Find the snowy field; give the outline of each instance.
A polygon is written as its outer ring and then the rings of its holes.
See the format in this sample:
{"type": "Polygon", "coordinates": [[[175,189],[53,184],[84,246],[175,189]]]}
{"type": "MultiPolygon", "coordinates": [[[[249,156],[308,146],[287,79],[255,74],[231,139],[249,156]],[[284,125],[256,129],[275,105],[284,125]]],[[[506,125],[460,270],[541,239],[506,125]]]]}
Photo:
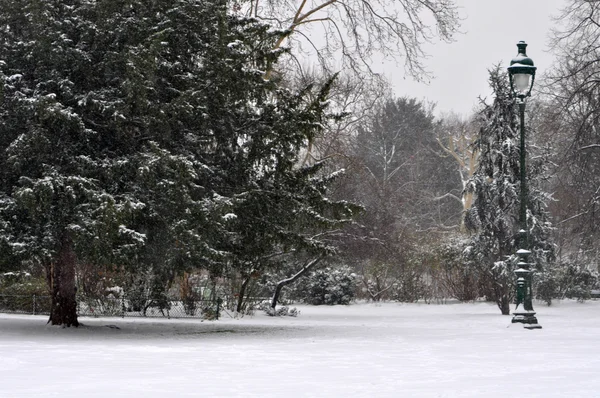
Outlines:
{"type": "Polygon", "coordinates": [[[433,305],[392,303],[326,307],[299,306],[301,313],[297,318],[273,318],[260,314],[240,319],[225,317],[219,321],[101,318],[80,318],[85,327],[65,329],[46,325],[46,316],[0,315],[0,397],[169,397],[558,397],[600,397],[600,302],[563,302],[551,307],[536,305],[542,330],[524,330],[520,324],[510,325],[510,317],[500,315],[496,307],[487,303],[433,305]]]}

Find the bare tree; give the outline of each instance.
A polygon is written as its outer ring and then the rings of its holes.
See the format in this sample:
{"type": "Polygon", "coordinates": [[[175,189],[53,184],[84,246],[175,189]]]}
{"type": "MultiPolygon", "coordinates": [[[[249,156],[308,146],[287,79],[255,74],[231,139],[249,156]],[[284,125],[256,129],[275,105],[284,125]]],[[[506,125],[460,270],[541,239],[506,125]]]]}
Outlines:
{"type": "MultiPolygon", "coordinates": [[[[420,80],[425,80],[431,77],[423,62],[426,58],[423,48],[424,43],[431,42],[436,38],[448,42],[452,40],[459,27],[459,16],[454,0],[241,0],[232,6],[236,12],[267,21],[275,27],[281,30],[281,36],[273,48],[278,49],[284,45],[292,48],[291,53],[298,66],[302,65],[301,59],[308,54],[316,56],[322,68],[329,71],[340,68],[354,71],[357,75],[376,74],[371,65],[375,54],[398,61],[403,58],[406,71],[410,76],[420,80]],[[341,64],[334,66],[341,59],[341,64]]],[[[268,77],[272,71],[267,71],[268,77]]]]}
{"type": "Polygon", "coordinates": [[[320,137],[314,137],[307,145],[303,165],[331,157],[336,157],[338,166],[347,166],[348,138],[356,134],[355,125],[368,114],[379,100],[389,98],[390,85],[372,64],[388,59],[404,63],[406,74],[415,79],[425,81],[432,78],[425,65],[426,55],[423,50],[424,44],[439,40],[451,42],[459,27],[458,8],[452,0],[234,0],[232,8],[237,14],[259,19],[267,22],[280,31],[280,36],[273,46],[274,51],[287,46],[286,56],[280,58],[276,70],[272,64],[265,72],[265,78],[283,77],[287,84],[304,84],[329,78],[333,73],[341,71],[330,99],[330,109],[348,116],[327,127],[320,137]]]}
{"type": "Polygon", "coordinates": [[[556,63],[544,80],[541,90],[549,99],[549,105],[546,109],[546,126],[554,132],[553,141],[558,150],[555,196],[560,202],[554,209],[557,213],[558,226],[569,231],[572,244],[570,250],[587,250],[592,257],[598,257],[597,239],[600,235],[600,1],[570,0],[557,19],[557,27],[553,32],[552,47],[556,55],[556,63]]]}
{"type": "MultiPolygon", "coordinates": [[[[328,110],[331,116],[327,126],[307,144],[301,165],[303,166],[315,163],[326,159],[333,160],[332,164],[336,167],[346,168],[350,161],[349,156],[352,139],[356,134],[358,126],[367,118],[372,116],[383,102],[391,97],[391,87],[385,84],[375,87],[370,86],[369,82],[347,73],[339,73],[330,88],[328,100],[328,110]]],[[[316,68],[305,68],[294,80],[284,83],[291,88],[300,89],[312,84],[322,85],[329,80],[328,74],[316,68]]]]}
{"type": "Polygon", "coordinates": [[[379,301],[385,298],[389,298],[390,290],[397,286],[399,277],[397,270],[389,264],[384,262],[378,262],[368,259],[361,265],[361,274],[363,287],[368,296],[369,299],[373,301],[379,301]]]}
{"type": "Polygon", "coordinates": [[[460,231],[465,232],[464,215],[468,212],[472,205],[474,196],[472,191],[467,190],[467,183],[473,176],[477,167],[479,152],[477,148],[474,144],[477,137],[477,131],[472,121],[466,120],[455,114],[443,116],[437,127],[437,141],[443,152],[441,156],[449,156],[456,162],[457,170],[462,186],[462,191],[459,195],[454,192],[449,192],[435,199],[440,200],[450,197],[461,203],[463,216],[461,218],[460,231]]]}
{"type": "Polygon", "coordinates": [[[460,196],[461,188],[451,157],[439,158],[440,149],[435,137],[436,125],[432,105],[409,98],[400,98],[386,101],[378,107],[377,112],[360,123],[357,134],[353,141],[352,165],[347,174],[346,197],[363,205],[367,211],[357,220],[361,227],[353,226],[353,235],[365,237],[349,243],[344,253],[349,257],[347,261],[355,266],[362,276],[365,291],[373,301],[392,295],[398,297],[416,297],[413,288],[420,286],[427,265],[419,250],[426,238],[458,229],[461,206],[453,200],[443,200],[439,197],[455,188],[455,194],[460,196]]]}

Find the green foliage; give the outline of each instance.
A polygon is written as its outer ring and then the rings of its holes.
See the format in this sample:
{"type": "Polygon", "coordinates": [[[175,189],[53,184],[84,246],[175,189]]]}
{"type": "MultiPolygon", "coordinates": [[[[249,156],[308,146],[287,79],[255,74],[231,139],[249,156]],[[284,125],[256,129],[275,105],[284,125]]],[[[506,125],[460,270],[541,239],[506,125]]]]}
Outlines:
{"type": "Polygon", "coordinates": [[[0,295],[29,296],[35,295],[44,296],[48,296],[48,290],[45,279],[33,277],[30,273],[22,271],[18,272],[7,272],[0,275],[0,295]]]}
{"type": "Polygon", "coordinates": [[[33,276],[29,273],[24,271],[19,271],[15,272],[0,273],[0,311],[31,313],[48,313],[50,309],[50,302],[48,299],[49,293],[45,279],[33,276]]]}
{"type": "MultiPolygon", "coordinates": [[[[466,262],[477,266],[484,277],[481,281],[482,292],[488,299],[496,302],[503,313],[508,314],[508,305],[513,300],[515,292],[515,280],[514,271],[517,261],[515,253],[519,247],[518,237],[519,223],[520,163],[519,133],[520,127],[516,107],[510,91],[508,76],[504,70],[498,66],[490,71],[490,84],[494,92],[494,102],[490,105],[483,103],[483,108],[477,117],[480,127],[478,139],[475,144],[480,153],[479,162],[476,172],[468,184],[467,189],[475,194],[475,200],[465,219],[465,225],[472,234],[471,243],[465,252],[466,262]]],[[[551,227],[546,208],[548,197],[540,188],[540,180],[544,177],[540,172],[541,166],[535,163],[528,166],[527,180],[529,187],[527,198],[527,248],[533,252],[528,261],[534,263],[536,268],[540,268],[553,259],[554,250],[550,236],[551,227]]]]}
{"type": "Polygon", "coordinates": [[[547,305],[551,305],[553,299],[562,299],[564,298],[575,299],[582,302],[592,297],[592,290],[600,289],[600,279],[597,271],[591,270],[579,261],[569,260],[560,262],[546,269],[537,276],[537,297],[543,300],[547,305]]]}
{"type": "Polygon", "coordinates": [[[204,268],[217,275],[278,266],[270,259],[275,252],[334,253],[334,247],[319,233],[334,229],[352,217],[356,208],[345,202],[328,200],[326,190],[337,175],[324,173],[322,164],[298,168],[299,153],[328,122],[326,111],[330,81],[322,87],[306,87],[298,91],[286,90],[263,76],[282,52],[271,50],[279,34],[257,20],[228,16],[226,2],[178,0],[171,2],[118,1],[74,2],[28,0],[19,5],[2,0],[0,20],[0,118],[0,254],[4,263],[16,257],[47,266],[55,261],[63,243],[72,241],[78,261],[104,267],[117,264],[132,274],[155,274],[149,290],[156,292],[185,269],[204,268]]]}
{"type": "Polygon", "coordinates": [[[317,270],[313,272],[299,282],[292,297],[297,297],[312,305],[331,305],[340,304],[347,305],[354,299],[356,290],[357,280],[356,276],[348,266],[340,267],[329,267],[317,270]]]}

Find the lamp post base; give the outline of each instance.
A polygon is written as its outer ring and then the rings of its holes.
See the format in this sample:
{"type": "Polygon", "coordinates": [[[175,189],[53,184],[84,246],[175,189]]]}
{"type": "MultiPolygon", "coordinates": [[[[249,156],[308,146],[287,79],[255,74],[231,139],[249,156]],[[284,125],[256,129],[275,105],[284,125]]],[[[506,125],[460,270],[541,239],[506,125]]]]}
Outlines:
{"type": "Polygon", "coordinates": [[[512,323],[524,323],[524,328],[529,329],[540,329],[543,327],[538,324],[537,318],[535,316],[536,312],[532,311],[527,311],[517,311],[513,312],[513,316],[512,323]]]}

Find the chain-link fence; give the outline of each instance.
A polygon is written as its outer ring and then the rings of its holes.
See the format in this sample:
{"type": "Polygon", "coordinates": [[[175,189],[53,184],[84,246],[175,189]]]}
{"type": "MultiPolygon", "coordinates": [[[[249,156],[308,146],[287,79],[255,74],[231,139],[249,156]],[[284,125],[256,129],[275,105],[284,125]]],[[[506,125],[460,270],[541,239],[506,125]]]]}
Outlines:
{"type": "Polygon", "coordinates": [[[32,295],[0,295],[0,312],[5,313],[28,314],[44,314],[49,315],[51,306],[51,298],[48,296],[32,295]]]}
{"type": "MultiPolygon", "coordinates": [[[[179,300],[142,298],[138,297],[134,300],[124,298],[104,297],[96,298],[77,296],[77,311],[79,316],[101,317],[106,316],[133,317],[151,317],[184,318],[218,319],[223,306],[221,299],[210,300],[206,299],[193,299],[179,300]]],[[[5,313],[28,314],[50,314],[51,302],[51,297],[35,295],[0,295],[0,312],[5,313]]]]}

